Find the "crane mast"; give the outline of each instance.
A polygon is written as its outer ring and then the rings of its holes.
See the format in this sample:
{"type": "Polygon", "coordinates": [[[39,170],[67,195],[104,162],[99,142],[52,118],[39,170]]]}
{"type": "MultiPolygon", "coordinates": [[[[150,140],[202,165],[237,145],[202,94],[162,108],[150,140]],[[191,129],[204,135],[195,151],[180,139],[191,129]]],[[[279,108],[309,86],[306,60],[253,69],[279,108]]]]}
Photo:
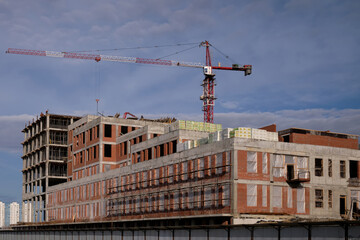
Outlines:
{"type": "Polygon", "coordinates": [[[206,47],[206,60],[205,65],[199,63],[176,61],[170,60],[154,59],[133,57],[113,56],[97,54],[89,54],[69,52],[44,51],[38,50],[34,50],[10,48],[5,53],[15,54],[41,56],[62,58],[66,58],[90,60],[95,60],[96,62],[103,61],[108,61],[128,63],[150,64],[168,66],[174,66],[198,68],[203,68],[204,75],[205,77],[202,83],[203,89],[203,93],[200,98],[203,102],[202,110],[204,113],[204,122],[213,123],[214,119],[214,104],[216,99],[215,94],[215,75],[212,70],[214,69],[223,70],[244,71],[245,76],[250,75],[252,70],[252,65],[244,65],[240,67],[236,64],[234,64],[230,67],[212,66],[209,47],[212,45],[207,41],[203,41],[200,45],[206,47]]]}

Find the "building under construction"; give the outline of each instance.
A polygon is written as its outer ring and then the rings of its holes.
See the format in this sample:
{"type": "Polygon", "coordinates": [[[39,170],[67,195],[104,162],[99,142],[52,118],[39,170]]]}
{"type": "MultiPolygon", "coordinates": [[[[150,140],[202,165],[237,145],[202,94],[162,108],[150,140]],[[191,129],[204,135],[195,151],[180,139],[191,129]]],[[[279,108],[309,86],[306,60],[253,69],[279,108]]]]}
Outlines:
{"type": "MultiPolygon", "coordinates": [[[[353,135],[293,128],[277,132],[275,124],[261,129],[246,128],[224,129],[218,124],[188,121],[165,122],[89,115],[80,119],[69,117],[66,124],[67,143],[61,146],[67,149],[67,153],[62,151],[62,157],[67,156],[67,161],[61,159],[61,163],[67,162],[67,167],[56,165],[61,173],[56,185],[50,183],[50,174],[46,175],[46,182],[30,182],[25,176],[51,172],[51,160],[43,166],[34,164],[24,165],[24,185],[25,189],[46,186],[46,196],[24,197],[32,204],[30,216],[39,211],[35,206],[41,198],[44,205],[46,221],[54,223],[119,221],[135,223],[139,225],[149,223],[160,225],[197,224],[227,224],[254,223],[260,221],[303,219],[331,219],[335,220],[357,217],[357,208],[360,191],[360,152],[358,148],[358,136],[353,135]]],[[[28,130],[25,137],[24,150],[36,133],[41,136],[41,131],[34,131],[29,139],[28,130]]],[[[33,153],[41,155],[41,151],[24,151],[24,164],[33,153]]],[[[47,116],[41,122],[46,120],[48,130],[51,117],[47,116]]],[[[51,131],[47,131],[46,139],[51,140],[51,131]]],[[[46,150],[50,154],[53,141],[46,150]]],[[[39,221],[35,217],[32,221],[39,221]]]]}
{"type": "Polygon", "coordinates": [[[66,164],[67,160],[68,134],[67,127],[80,118],[78,117],[51,114],[47,113],[45,114],[41,113],[40,117],[28,123],[22,131],[24,133],[23,150],[23,170],[22,168],[23,180],[22,199],[23,203],[22,208],[22,218],[24,222],[41,222],[45,220],[46,195],[48,187],[58,184],[63,183],[67,181],[66,164]]]}

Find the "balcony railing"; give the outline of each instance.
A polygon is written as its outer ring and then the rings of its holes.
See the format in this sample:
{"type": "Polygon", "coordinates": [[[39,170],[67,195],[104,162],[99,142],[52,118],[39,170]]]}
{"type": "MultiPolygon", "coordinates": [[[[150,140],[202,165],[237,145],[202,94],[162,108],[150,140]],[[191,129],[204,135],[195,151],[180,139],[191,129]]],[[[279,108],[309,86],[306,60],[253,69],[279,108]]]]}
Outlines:
{"type": "Polygon", "coordinates": [[[349,178],[348,181],[348,186],[351,187],[360,187],[360,179],[356,178],[349,178]]]}
{"type": "Polygon", "coordinates": [[[288,175],[286,181],[290,183],[294,183],[309,182],[310,180],[310,171],[298,171],[298,172],[294,174],[291,176],[288,175]]]}

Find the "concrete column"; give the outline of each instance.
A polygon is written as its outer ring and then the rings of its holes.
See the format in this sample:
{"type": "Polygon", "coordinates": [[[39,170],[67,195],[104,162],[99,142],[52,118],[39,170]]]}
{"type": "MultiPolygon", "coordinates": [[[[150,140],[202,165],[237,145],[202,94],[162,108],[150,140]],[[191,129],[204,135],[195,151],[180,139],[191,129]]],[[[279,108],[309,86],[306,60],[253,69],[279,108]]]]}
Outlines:
{"type": "Polygon", "coordinates": [[[156,158],[156,154],[157,150],[156,152],[156,147],[152,147],[152,159],[155,159],[156,158]]]}
{"type": "Polygon", "coordinates": [[[237,186],[236,180],[238,180],[238,161],[237,150],[235,150],[230,153],[232,169],[231,170],[231,179],[230,194],[231,198],[230,202],[231,206],[231,212],[234,214],[232,215],[237,215],[238,203],[237,205],[238,200],[237,195],[238,195],[237,186]]]}
{"type": "Polygon", "coordinates": [[[48,178],[49,174],[49,164],[48,160],[45,164],[45,186],[47,190],[48,188],[48,184],[49,176],[48,178]]]}
{"type": "MultiPolygon", "coordinates": [[[[99,158],[98,160],[99,164],[100,172],[104,172],[102,171],[103,167],[103,156],[104,152],[103,147],[103,128],[104,128],[102,124],[100,122],[99,124],[99,152],[98,150],[99,154],[99,158]]],[[[100,118],[102,118],[101,116],[100,118]]]]}
{"type": "MultiPolygon", "coordinates": [[[[274,165],[273,163],[275,162],[274,155],[272,154],[270,154],[270,157],[268,163],[270,166],[269,172],[270,176],[270,182],[273,182],[273,165],[274,165]]],[[[270,192],[272,192],[271,188],[270,187],[270,192]]],[[[271,204],[270,205],[271,207],[271,204]]]]}
{"type": "Polygon", "coordinates": [[[35,218],[35,213],[34,208],[35,210],[34,202],[34,198],[31,198],[31,210],[29,214],[30,214],[30,222],[34,222],[35,218]]]}
{"type": "Polygon", "coordinates": [[[168,145],[170,144],[167,143],[162,144],[164,145],[164,156],[167,156],[169,154],[168,151],[168,145]]]}

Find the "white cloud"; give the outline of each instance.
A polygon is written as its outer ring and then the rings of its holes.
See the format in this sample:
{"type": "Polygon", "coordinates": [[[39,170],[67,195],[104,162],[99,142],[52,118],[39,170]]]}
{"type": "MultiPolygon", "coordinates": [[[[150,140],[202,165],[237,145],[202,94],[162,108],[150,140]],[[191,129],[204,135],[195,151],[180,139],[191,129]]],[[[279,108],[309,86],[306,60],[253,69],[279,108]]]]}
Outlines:
{"type": "Polygon", "coordinates": [[[238,107],[238,103],[234,101],[220,101],[221,106],[225,107],[223,108],[232,109],[236,109],[238,107]]]}

